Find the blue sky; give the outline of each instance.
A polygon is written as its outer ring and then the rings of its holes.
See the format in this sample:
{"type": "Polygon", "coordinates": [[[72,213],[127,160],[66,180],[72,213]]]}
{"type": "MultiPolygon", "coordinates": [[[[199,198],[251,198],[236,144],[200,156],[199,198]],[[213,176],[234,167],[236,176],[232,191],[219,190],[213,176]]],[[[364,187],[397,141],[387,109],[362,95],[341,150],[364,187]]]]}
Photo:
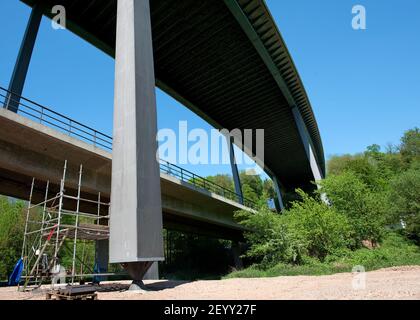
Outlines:
{"type": "MultiPolygon", "coordinates": [[[[388,142],[396,144],[404,131],[420,125],[420,20],[418,16],[420,9],[420,1],[414,0],[354,0],[298,0],[288,1],[268,0],[267,3],[280,29],[297,67],[310,98],[321,132],[326,156],[363,151],[369,145],[375,143],[385,146],[388,142]],[[365,5],[367,12],[367,30],[357,32],[351,28],[352,7],[358,4],[365,5]]],[[[50,21],[44,18],[38,38],[23,95],[106,133],[112,133],[114,63],[112,59],[68,31],[52,30],[50,21]]],[[[0,0],[0,28],[2,37],[0,55],[0,86],[7,88],[30,10],[18,0],[0,0]]],[[[190,128],[211,128],[206,123],[158,90],[158,128],[177,128],[179,120],[187,120],[190,128]]],[[[231,172],[228,166],[201,166],[192,170],[203,175],[231,172]]]]}

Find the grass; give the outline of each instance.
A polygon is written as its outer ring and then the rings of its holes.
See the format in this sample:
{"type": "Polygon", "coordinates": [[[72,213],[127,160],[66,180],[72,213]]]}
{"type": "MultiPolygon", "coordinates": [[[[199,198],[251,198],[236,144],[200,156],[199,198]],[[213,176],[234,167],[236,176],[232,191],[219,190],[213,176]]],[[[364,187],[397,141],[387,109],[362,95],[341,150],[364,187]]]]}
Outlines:
{"type": "Polygon", "coordinates": [[[363,248],[355,251],[344,250],[333,255],[327,257],[324,262],[308,257],[304,258],[304,263],[300,265],[295,265],[280,263],[274,266],[267,268],[262,268],[261,266],[255,265],[240,271],[236,271],[225,276],[224,279],[235,278],[251,278],[304,275],[326,275],[345,272],[351,272],[354,266],[363,266],[367,272],[383,268],[400,266],[415,265],[420,265],[420,248],[397,233],[389,232],[386,236],[380,247],[372,250],[363,248]]]}

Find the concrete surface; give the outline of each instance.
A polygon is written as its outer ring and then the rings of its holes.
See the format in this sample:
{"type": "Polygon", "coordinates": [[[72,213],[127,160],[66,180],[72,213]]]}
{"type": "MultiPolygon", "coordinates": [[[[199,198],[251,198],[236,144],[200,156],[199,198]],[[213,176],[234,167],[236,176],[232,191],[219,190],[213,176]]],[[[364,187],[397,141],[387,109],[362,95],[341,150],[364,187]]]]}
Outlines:
{"type": "MultiPolygon", "coordinates": [[[[98,148],[7,110],[0,108],[0,194],[27,200],[29,196],[32,177],[37,179],[34,194],[34,202],[38,203],[43,201],[45,193],[45,186],[47,179],[51,182],[50,196],[59,192],[59,182],[62,176],[64,161],[68,160],[68,170],[66,184],[66,189],[68,193],[76,192],[80,164],[83,164],[82,197],[90,199],[97,199],[97,193],[101,192],[102,201],[107,202],[110,198],[112,157],[111,153],[98,148]]],[[[161,173],[160,178],[164,226],[171,229],[195,232],[205,235],[212,235],[228,239],[241,239],[243,228],[234,222],[233,215],[235,211],[247,208],[237,203],[187,183],[168,175],[161,173]]],[[[91,207],[87,204],[82,204],[81,211],[97,213],[97,206],[91,207]]],[[[66,201],[65,207],[70,208],[76,204],[66,201]]]]}

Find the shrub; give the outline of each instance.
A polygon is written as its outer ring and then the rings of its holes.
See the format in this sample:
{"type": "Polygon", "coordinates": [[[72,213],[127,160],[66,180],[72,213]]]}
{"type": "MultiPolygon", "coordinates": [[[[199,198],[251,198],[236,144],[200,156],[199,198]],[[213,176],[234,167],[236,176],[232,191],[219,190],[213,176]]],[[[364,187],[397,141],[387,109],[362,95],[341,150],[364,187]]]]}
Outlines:
{"type": "Polygon", "coordinates": [[[383,234],[383,230],[386,220],[388,211],[386,197],[384,193],[374,192],[356,176],[353,172],[348,171],[338,176],[331,176],[321,182],[321,193],[325,193],[333,208],[347,217],[352,229],[353,247],[360,247],[363,240],[369,240],[375,243],[380,241],[383,234]]]}
{"type": "Polygon", "coordinates": [[[299,189],[298,194],[302,197],[302,201],[294,202],[291,208],[284,216],[291,231],[294,235],[294,238],[299,239],[310,256],[323,260],[329,254],[340,248],[345,247],[349,244],[350,236],[350,227],[347,218],[328,205],[318,199],[309,196],[299,189]]]}
{"type": "Polygon", "coordinates": [[[389,197],[389,202],[391,205],[391,210],[397,218],[402,220],[405,224],[407,233],[412,237],[418,240],[420,239],[420,169],[418,164],[411,169],[396,177],[391,183],[391,191],[389,197]]]}
{"type": "Polygon", "coordinates": [[[7,197],[0,196],[0,274],[0,279],[6,279],[13,269],[21,254],[24,228],[25,224],[24,205],[22,202],[11,203],[7,197]]]}
{"type": "Polygon", "coordinates": [[[241,211],[235,214],[237,221],[251,231],[245,233],[245,237],[250,247],[246,254],[247,257],[260,261],[262,266],[266,267],[281,261],[289,263],[298,263],[302,255],[303,246],[290,230],[286,224],[284,217],[278,214],[271,212],[266,206],[262,206],[259,211],[255,213],[251,213],[247,211],[241,211]]]}
{"type": "Polygon", "coordinates": [[[349,243],[350,230],[346,217],[319,200],[310,197],[302,191],[298,190],[303,200],[292,203],[291,209],[284,211],[282,215],[274,213],[263,206],[256,214],[245,211],[241,211],[236,214],[237,221],[250,230],[245,235],[246,239],[250,246],[246,256],[260,261],[263,267],[268,267],[280,262],[297,264],[302,263],[306,254],[321,260],[338,248],[345,246],[349,243]]]}

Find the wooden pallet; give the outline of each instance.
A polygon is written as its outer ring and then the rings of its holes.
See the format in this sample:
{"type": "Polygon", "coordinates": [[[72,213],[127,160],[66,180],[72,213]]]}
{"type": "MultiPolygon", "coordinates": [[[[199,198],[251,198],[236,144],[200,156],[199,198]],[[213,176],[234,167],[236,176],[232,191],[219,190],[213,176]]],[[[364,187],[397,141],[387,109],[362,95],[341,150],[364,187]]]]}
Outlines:
{"type": "Polygon", "coordinates": [[[50,292],[46,294],[46,299],[49,300],[68,300],[66,301],[80,300],[84,301],[91,300],[97,300],[97,293],[90,294],[76,295],[64,295],[57,292],[50,292]]]}
{"type": "Polygon", "coordinates": [[[97,286],[87,285],[81,285],[79,286],[69,286],[48,292],[46,295],[47,300],[97,300],[97,295],[96,291],[99,289],[97,286]]]}

